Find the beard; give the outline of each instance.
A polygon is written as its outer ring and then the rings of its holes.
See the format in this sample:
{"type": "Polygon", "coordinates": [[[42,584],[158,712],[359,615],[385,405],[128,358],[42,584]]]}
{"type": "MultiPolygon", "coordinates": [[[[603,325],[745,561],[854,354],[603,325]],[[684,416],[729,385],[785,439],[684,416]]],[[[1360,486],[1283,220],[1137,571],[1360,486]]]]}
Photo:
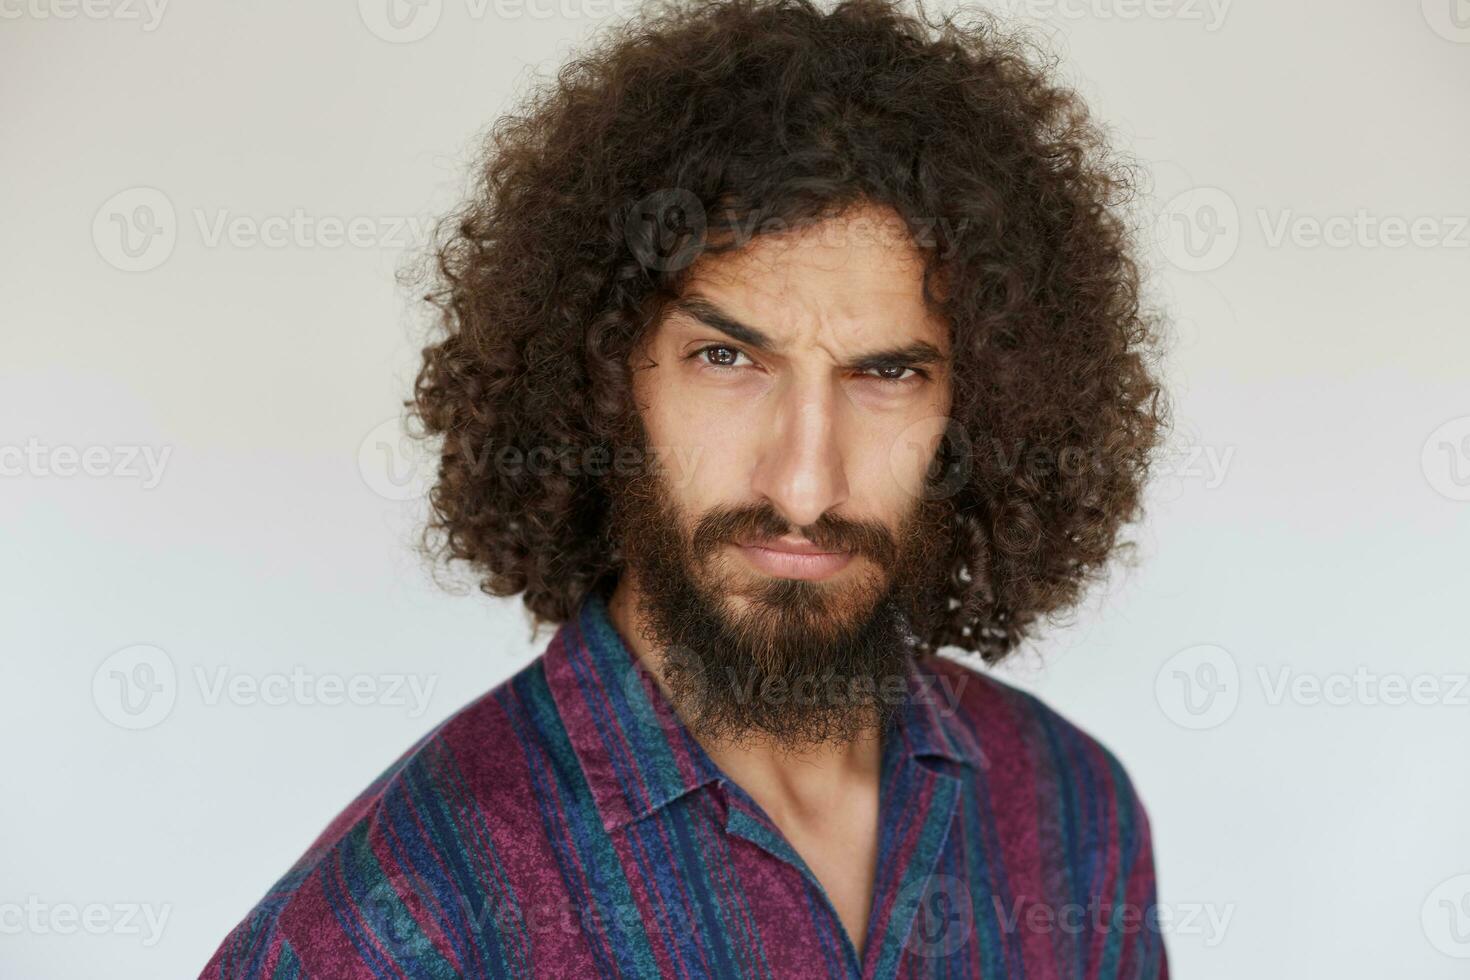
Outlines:
{"type": "Polygon", "coordinates": [[[828,513],[809,526],[794,528],[767,502],[740,507],[716,507],[689,521],[647,447],[640,421],[631,437],[646,464],[613,478],[610,528],[624,567],[636,580],[638,630],[657,655],[657,671],[670,703],[691,733],[733,745],[760,740],[790,751],[850,742],[868,732],[885,732],[909,694],[906,679],[915,656],[927,649],[919,639],[943,608],[941,590],[951,538],[949,498],[918,499],[895,530],[879,522],[845,520],[828,513]],[[740,541],[778,537],[795,532],[822,548],[852,552],[850,565],[823,581],[774,578],[746,566],[726,547],[740,541]]]}

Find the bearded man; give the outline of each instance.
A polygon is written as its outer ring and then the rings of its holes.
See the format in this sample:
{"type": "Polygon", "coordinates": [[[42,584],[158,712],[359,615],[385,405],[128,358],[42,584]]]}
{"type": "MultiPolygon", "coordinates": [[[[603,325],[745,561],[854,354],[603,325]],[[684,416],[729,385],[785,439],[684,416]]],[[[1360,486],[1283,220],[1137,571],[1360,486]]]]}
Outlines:
{"type": "Polygon", "coordinates": [[[849,0],[827,11],[803,0],[739,0],[651,7],[489,137],[478,194],[445,224],[430,274],[438,333],[426,348],[412,406],[440,454],[427,543],[439,556],[474,569],[485,594],[521,597],[534,622],[557,630],[534,661],[427,733],[340,815],[217,950],[204,977],[1166,977],[1148,815],[1116,757],[1046,705],[981,669],[1011,653],[1046,615],[1071,607],[1117,551],[1119,530],[1133,519],[1164,417],[1159,386],[1146,368],[1156,326],[1142,311],[1128,228],[1113,208],[1128,185],[1074,93],[1053,84],[993,22],[933,24],[882,0],[849,0]]]}

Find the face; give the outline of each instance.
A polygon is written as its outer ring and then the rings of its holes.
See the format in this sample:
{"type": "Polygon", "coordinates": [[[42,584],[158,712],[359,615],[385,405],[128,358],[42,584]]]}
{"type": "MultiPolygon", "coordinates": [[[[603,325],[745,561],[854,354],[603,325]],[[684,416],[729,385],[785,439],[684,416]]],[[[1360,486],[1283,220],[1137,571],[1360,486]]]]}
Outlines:
{"type": "Polygon", "coordinates": [[[613,492],[613,526],[626,566],[620,586],[635,594],[641,633],[661,655],[661,674],[683,719],[705,735],[736,739],[768,737],[791,746],[846,740],[890,716],[911,651],[909,639],[919,596],[937,588],[948,547],[948,504],[921,492],[951,407],[948,327],[923,304],[921,262],[894,213],[867,208],[803,230],[757,237],[738,252],[700,257],[679,300],[655,325],[631,361],[638,412],[627,438],[659,463],[620,479],[613,492]]]}

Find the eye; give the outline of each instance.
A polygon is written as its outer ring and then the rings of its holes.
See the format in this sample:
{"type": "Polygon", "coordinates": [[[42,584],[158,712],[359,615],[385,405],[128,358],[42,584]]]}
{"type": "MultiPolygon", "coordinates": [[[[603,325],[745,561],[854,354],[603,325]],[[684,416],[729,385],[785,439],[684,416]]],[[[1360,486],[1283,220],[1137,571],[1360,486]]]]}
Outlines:
{"type": "MultiPolygon", "coordinates": [[[[859,377],[880,382],[885,387],[901,388],[921,383],[930,377],[925,370],[900,363],[893,363],[866,368],[859,373],[859,377]]],[[[710,344],[689,353],[688,358],[702,358],[701,367],[716,372],[732,372],[740,370],[745,366],[739,363],[739,358],[751,359],[739,348],[722,344],[710,344]]]]}
{"type": "Polygon", "coordinates": [[[716,344],[703,347],[693,352],[690,357],[701,357],[703,361],[702,366],[717,371],[737,370],[738,365],[734,363],[738,358],[747,357],[742,350],[733,347],[716,344]],[[719,355],[718,362],[711,360],[710,355],[714,353],[719,355]]]}
{"type": "Polygon", "coordinates": [[[896,385],[906,385],[928,378],[927,373],[922,370],[908,365],[895,363],[873,367],[864,372],[866,376],[887,384],[896,385]],[[903,372],[910,372],[906,376],[903,372]]]}

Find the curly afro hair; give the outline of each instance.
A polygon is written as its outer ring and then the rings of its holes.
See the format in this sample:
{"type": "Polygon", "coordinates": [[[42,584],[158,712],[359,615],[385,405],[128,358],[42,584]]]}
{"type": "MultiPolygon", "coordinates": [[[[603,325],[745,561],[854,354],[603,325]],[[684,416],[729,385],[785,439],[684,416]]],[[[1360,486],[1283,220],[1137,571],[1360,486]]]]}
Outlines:
{"type": "Polygon", "coordinates": [[[1159,320],[1142,309],[1134,230],[1119,212],[1135,189],[1134,166],[1118,163],[1076,92],[1051,80],[1053,66],[1024,35],[975,10],[934,19],[895,0],[846,0],[827,10],[807,0],[655,0],[633,20],[614,27],[488,131],[470,200],[442,221],[422,272],[437,320],[408,405],[440,456],[423,546],[433,559],[467,562],[489,596],[522,596],[535,624],[565,622],[589,591],[611,589],[622,561],[608,533],[611,482],[606,466],[623,443],[632,402],[629,356],[684,280],[695,255],[741,247],[754,228],[801,226],[863,203],[888,207],[908,221],[925,264],[925,297],[952,327],[952,423],[930,474],[953,504],[952,552],[947,556],[948,610],[918,639],[924,652],[952,645],[997,662],[1028,636],[1040,617],[1066,611],[1121,549],[1120,528],[1139,517],[1143,484],[1166,422],[1166,402],[1150,366],[1158,354],[1159,320]]]}

